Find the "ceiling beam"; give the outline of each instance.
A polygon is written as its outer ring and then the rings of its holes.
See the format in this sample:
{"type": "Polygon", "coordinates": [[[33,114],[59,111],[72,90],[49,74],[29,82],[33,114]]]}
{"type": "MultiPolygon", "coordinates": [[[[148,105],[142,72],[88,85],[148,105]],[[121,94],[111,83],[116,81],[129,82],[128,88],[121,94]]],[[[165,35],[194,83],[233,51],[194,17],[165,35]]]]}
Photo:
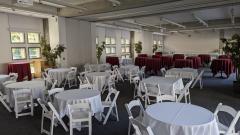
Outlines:
{"type": "Polygon", "coordinates": [[[159,29],[167,29],[159,26],[157,26],[153,25],[144,23],[140,22],[142,23],[136,21],[135,19],[134,22],[126,21],[118,21],[120,22],[132,24],[140,26],[149,27],[153,27],[159,29]]]}
{"type": "Polygon", "coordinates": [[[193,17],[196,19],[205,26],[208,27],[209,26],[207,22],[202,19],[193,13],[193,17]]]}
{"type": "Polygon", "coordinates": [[[78,6],[73,5],[68,3],[61,0],[41,0],[44,1],[49,2],[55,4],[64,6],[75,9],[80,10],[80,11],[87,10],[86,8],[78,6]]]}
{"type": "Polygon", "coordinates": [[[160,21],[164,21],[168,23],[172,24],[185,29],[187,27],[183,25],[168,19],[164,18],[160,18],[160,21]]]}

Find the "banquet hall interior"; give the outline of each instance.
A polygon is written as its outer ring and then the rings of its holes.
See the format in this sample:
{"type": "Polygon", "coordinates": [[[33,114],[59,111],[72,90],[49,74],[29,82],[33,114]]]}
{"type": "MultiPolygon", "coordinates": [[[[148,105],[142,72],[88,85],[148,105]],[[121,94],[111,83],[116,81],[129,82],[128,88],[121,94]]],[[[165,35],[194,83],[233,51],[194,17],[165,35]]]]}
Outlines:
{"type": "Polygon", "coordinates": [[[240,135],[240,0],[0,0],[0,131],[0,135],[108,135],[240,135]]]}

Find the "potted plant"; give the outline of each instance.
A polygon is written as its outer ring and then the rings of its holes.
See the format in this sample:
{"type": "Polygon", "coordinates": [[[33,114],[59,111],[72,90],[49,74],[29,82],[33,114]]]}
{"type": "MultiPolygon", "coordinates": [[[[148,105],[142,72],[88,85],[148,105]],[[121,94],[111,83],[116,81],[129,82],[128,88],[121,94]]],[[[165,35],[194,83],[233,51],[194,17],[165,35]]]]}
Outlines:
{"type": "Polygon", "coordinates": [[[234,84],[238,87],[240,86],[240,72],[239,74],[240,70],[240,36],[237,34],[235,34],[229,39],[222,38],[221,40],[224,44],[223,48],[222,49],[225,53],[226,54],[230,56],[236,69],[236,80],[234,84]]]}
{"type": "Polygon", "coordinates": [[[51,49],[50,43],[49,45],[44,37],[42,37],[40,42],[42,53],[42,54],[45,58],[46,60],[46,64],[50,67],[56,67],[56,60],[57,58],[61,58],[62,51],[63,53],[66,48],[62,45],[58,45],[53,49],[51,49]]]}
{"type": "Polygon", "coordinates": [[[96,47],[96,51],[97,63],[99,64],[100,63],[100,59],[103,52],[105,48],[105,42],[102,42],[102,45],[97,45],[96,47]]]}
{"type": "Polygon", "coordinates": [[[158,47],[158,45],[156,44],[154,44],[152,49],[153,53],[157,51],[158,47]]]}
{"type": "Polygon", "coordinates": [[[138,54],[142,52],[142,42],[140,41],[137,43],[135,43],[135,50],[137,54],[138,52],[138,54]]]}

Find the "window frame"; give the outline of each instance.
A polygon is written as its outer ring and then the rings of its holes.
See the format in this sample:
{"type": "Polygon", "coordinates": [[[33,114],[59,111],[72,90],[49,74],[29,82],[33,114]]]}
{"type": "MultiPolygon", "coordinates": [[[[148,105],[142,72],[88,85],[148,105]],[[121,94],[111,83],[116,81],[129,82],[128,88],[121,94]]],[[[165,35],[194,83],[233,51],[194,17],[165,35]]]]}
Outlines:
{"type": "Polygon", "coordinates": [[[25,33],[20,31],[10,31],[10,43],[13,44],[25,44],[26,40],[25,42],[25,33]],[[18,33],[22,33],[23,37],[23,42],[13,42],[12,39],[12,33],[15,33],[13,32],[18,33]]]}
{"type": "Polygon", "coordinates": [[[26,33],[27,35],[27,43],[30,44],[40,44],[40,33],[38,32],[28,32],[26,33]],[[31,42],[29,42],[29,35],[27,34],[32,33],[38,34],[38,42],[37,43],[31,42]]]}
{"type": "Polygon", "coordinates": [[[42,57],[41,51],[41,47],[28,47],[28,58],[31,59],[41,59],[42,57]],[[39,48],[40,52],[40,56],[36,58],[31,58],[30,55],[30,49],[32,49],[33,48],[39,48]]]}
{"type": "Polygon", "coordinates": [[[27,47],[11,47],[11,50],[12,60],[26,60],[27,59],[26,48],[27,47]],[[25,56],[25,58],[21,59],[14,59],[13,56],[14,56],[13,53],[13,49],[24,49],[25,54],[24,52],[25,56]]]}

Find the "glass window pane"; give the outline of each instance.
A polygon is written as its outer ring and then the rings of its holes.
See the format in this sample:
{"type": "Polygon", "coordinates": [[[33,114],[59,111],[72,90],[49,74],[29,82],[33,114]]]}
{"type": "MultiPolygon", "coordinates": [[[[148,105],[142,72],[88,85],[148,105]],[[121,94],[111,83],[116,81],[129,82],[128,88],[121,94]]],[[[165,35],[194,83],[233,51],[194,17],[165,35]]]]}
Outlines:
{"type": "Polygon", "coordinates": [[[130,55],[126,55],[126,58],[130,58],[130,55]]]}
{"type": "Polygon", "coordinates": [[[124,45],[125,43],[125,41],[123,37],[121,40],[121,44],[124,45]]]}
{"type": "Polygon", "coordinates": [[[12,58],[13,60],[17,60],[26,59],[26,50],[23,46],[22,48],[20,47],[13,47],[12,49],[11,47],[12,54],[12,58]]]}
{"type": "Polygon", "coordinates": [[[116,38],[111,38],[111,44],[116,44],[115,39],[116,38]]]}
{"type": "Polygon", "coordinates": [[[28,43],[37,44],[35,43],[40,43],[40,38],[39,40],[40,36],[39,33],[27,33],[28,43]]]}
{"type": "Polygon", "coordinates": [[[126,38],[125,42],[128,46],[130,43],[131,42],[127,39],[126,38]]]}
{"type": "Polygon", "coordinates": [[[130,52],[130,47],[126,47],[126,51],[127,53],[130,52]]]}
{"type": "Polygon", "coordinates": [[[157,44],[157,41],[154,40],[153,43],[154,45],[157,44]]]}
{"type": "Polygon", "coordinates": [[[112,47],[111,49],[111,53],[116,53],[116,47],[112,47]]]}
{"type": "Polygon", "coordinates": [[[24,43],[25,42],[24,37],[24,33],[20,32],[11,32],[10,35],[11,39],[11,43],[24,43]]]}
{"type": "Polygon", "coordinates": [[[29,47],[28,50],[28,54],[30,59],[42,58],[41,57],[41,51],[40,47],[29,47]]]}
{"type": "Polygon", "coordinates": [[[110,43],[110,38],[108,37],[106,37],[105,40],[106,45],[109,45],[110,43]]]}
{"type": "Polygon", "coordinates": [[[125,55],[122,55],[121,58],[124,59],[125,59],[125,55]]]}
{"type": "Polygon", "coordinates": [[[106,54],[110,54],[111,52],[111,48],[110,47],[106,47],[106,54]]]}
{"type": "Polygon", "coordinates": [[[161,43],[160,39],[158,42],[159,46],[161,43]]]}
{"type": "Polygon", "coordinates": [[[120,48],[122,49],[122,53],[126,52],[125,51],[125,47],[120,48]]]}
{"type": "Polygon", "coordinates": [[[96,37],[96,45],[98,45],[99,44],[98,37],[96,37]]]}

